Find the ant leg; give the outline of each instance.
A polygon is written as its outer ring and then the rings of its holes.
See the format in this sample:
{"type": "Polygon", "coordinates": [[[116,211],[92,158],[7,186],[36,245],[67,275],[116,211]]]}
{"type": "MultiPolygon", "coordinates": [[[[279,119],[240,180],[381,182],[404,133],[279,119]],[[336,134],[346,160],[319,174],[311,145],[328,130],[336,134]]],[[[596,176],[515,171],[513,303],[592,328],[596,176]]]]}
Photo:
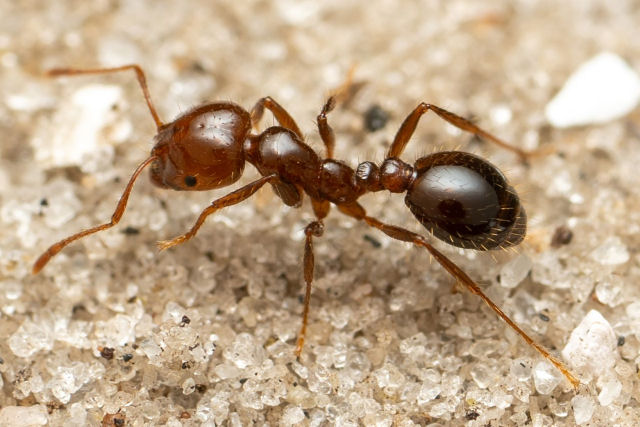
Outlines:
{"type": "Polygon", "coordinates": [[[358,90],[365,84],[361,82],[354,82],[354,77],[357,66],[357,64],[353,64],[349,69],[346,77],[342,83],[337,87],[328,92],[330,93],[327,96],[335,98],[337,102],[349,103],[358,90]]]}
{"type": "Polygon", "coordinates": [[[548,150],[538,150],[531,152],[526,151],[505,142],[477,126],[470,121],[453,113],[432,104],[421,103],[407,116],[396,134],[393,142],[387,154],[387,158],[400,156],[414,132],[419,121],[422,115],[429,111],[433,112],[452,125],[460,129],[471,133],[479,137],[483,138],[517,154],[522,160],[539,155],[548,154],[548,150]]]}
{"type": "Polygon", "coordinates": [[[212,202],[211,205],[203,210],[192,227],[189,231],[171,240],[163,241],[158,241],[158,249],[164,250],[182,243],[194,236],[205,221],[206,217],[225,207],[237,204],[245,200],[254,194],[259,189],[267,183],[273,183],[278,181],[277,174],[273,174],[261,178],[242,187],[212,202]]]}
{"type": "Polygon", "coordinates": [[[315,215],[319,221],[323,220],[328,214],[330,210],[331,206],[330,202],[326,200],[311,199],[312,207],[315,215]]]}
{"type": "Polygon", "coordinates": [[[157,158],[153,156],[147,159],[139,165],[132,175],[117,205],[110,222],[81,231],[56,243],[51,246],[37,259],[32,268],[32,273],[37,274],[49,261],[53,257],[69,244],[83,237],[112,227],[118,223],[124,213],[128,200],[130,194],[132,190],[134,183],[144,168],[157,158]]]}
{"type": "Polygon", "coordinates": [[[298,337],[295,352],[296,357],[300,356],[304,345],[306,330],[308,322],[308,317],[313,277],[314,264],[313,243],[312,241],[313,237],[321,237],[324,230],[324,226],[322,221],[328,214],[330,210],[330,202],[323,200],[311,199],[313,209],[317,219],[306,226],[305,231],[305,245],[303,262],[304,278],[306,286],[301,328],[298,337]]]}
{"type": "Polygon", "coordinates": [[[295,121],[285,109],[272,98],[268,96],[260,99],[258,101],[252,109],[250,114],[253,128],[257,128],[258,124],[262,118],[264,113],[264,108],[270,110],[280,125],[294,132],[299,137],[300,141],[304,141],[303,135],[295,121]]]}
{"type": "Polygon", "coordinates": [[[295,352],[296,357],[299,357],[302,351],[304,345],[306,330],[308,322],[308,317],[313,277],[314,266],[313,237],[321,237],[324,230],[324,226],[322,221],[314,221],[305,226],[305,245],[303,263],[304,275],[304,279],[306,286],[302,319],[302,325],[300,330],[298,336],[295,352]]]}
{"type": "Polygon", "coordinates": [[[322,140],[325,145],[327,152],[326,158],[329,159],[333,158],[335,143],[335,138],[334,131],[328,123],[327,114],[335,108],[336,103],[336,99],[334,96],[330,96],[327,100],[317,118],[317,125],[322,140]]]}
{"type": "Polygon", "coordinates": [[[57,76],[91,74],[104,74],[117,72],[127,70],[131,70],[135,71],[137,78],[150,112],[155,122],[158,129],[163,125],[151,100],[144,72],[140,66],[136,64],[123,65],[125,66],[109,68],[82,69],[60,68],[55,68],[47,71],[47,75],[52,77],[57,76]]]}
{"type": "Polygon", "coordinates": [[[368,225],[381,231],[390,237],[397,240],[412,243],[417,246],[425,248],[447,272],[463,285],[472,293],[478,296],[516,332],[531,346],[534,348],[560,371],[576,389],[580,383],[579,381],[561,361],[550,354],[545,348],[538,344],[531,338],[494,303],[468,275],[453,262],[427,242],[426,238],[403,228],[386,224],[372,217],[367,216],[364,208],[356,202],[350,204],[337,206],[341,212],[360,220],[362,220],[368,225]]]}
{"type": "Polygon", "coordinates": [[[317,118],[317,125],[322,140],[326,148],[327,152],[326,158],[331,159],[333,158],[335,143],[335,137],[333,129],[328,123],[327,116],[329,112],[333,111],[338,102],[343,102],[347,103],[362,85],[353,82],[353,77],[355,73],[356,66],[354,64],[349,70],[345,81],[338,87],[330,91],[328,98],[317,118]]]}

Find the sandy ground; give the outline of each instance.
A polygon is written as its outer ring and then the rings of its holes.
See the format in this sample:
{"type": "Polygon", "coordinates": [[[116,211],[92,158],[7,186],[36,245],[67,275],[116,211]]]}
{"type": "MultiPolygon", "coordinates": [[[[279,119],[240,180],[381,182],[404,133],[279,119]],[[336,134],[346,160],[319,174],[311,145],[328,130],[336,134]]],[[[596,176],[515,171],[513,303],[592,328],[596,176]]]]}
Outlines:
{"type": "MultiPolygon", "coordinates": [[[[613,52],[640,70],[640,4],[636,1],[495,1],[309,1],[195,2],[105,1],[0,2],[0,307],[0,420],[7,425],[98,425],[103,421],[133,425],[538,425],[638,425],[638,369],[640,307],[638,303],[640,204],[637,167],[640,162],[640,117],[637,112],[604,124],[558,129],[548,124],[543,109],[577,67],[601,51],[613,52]],[[155,128],[132,74],[50,79],[43,72],[53,67],[113,66],[134,62],[146,70],[152,97],[164,121],[206,100],[232,100],[249,109],[260,96],[272,95],[295,117],[311,145],[322,152],[314,120],[329,91],[342,83],[353,66],[359,91],[329,117],[337,136],[337,156],[353,166],[364,159],[380,162],[403,118],[422,100],[471,118],[486,129],[526,149],[554,147],[555,153],[523,165],[514,154],[474,139],[431,116],[422,121],[403,158],[409,162],[434,150],[459,148],[485,156],[505,171],[523,197],[529,218],[528,239],[514,251],[481,253],[435,244],[465,270],[525,331],[560,357],[573,331],[579,344],[566,363],[584,382],[576,391],[474,295],[450,292],[455,281],[422,251],[390,239],[333,211],[316,246],[316,269],[307,345],[299,361],[292,354],[301,316],[303,227],[313,218],[311,208],[286,209],[268,187],[249,201],[211,217],[192,242],[159,254],[154,243],[184,232],[208,202],[229,192],[181,193],[154,188],[145,175],[134,189],[127,212],[118,227],[69,246],[37,276],[30,275],[31,264],[52,242],[109,218],[129,176],[150,150],[155,128]],[[367,129],[363,116],[375,104],[390,115],[387,125],[374,133],[367,129]]],[[[426,232],[405,207],[401,196],[379,193],[361,199],[371,215],[422,233],[426,232]]],[[[256,179],[259,174],[249,165],[238,186],[256,179]]]]}

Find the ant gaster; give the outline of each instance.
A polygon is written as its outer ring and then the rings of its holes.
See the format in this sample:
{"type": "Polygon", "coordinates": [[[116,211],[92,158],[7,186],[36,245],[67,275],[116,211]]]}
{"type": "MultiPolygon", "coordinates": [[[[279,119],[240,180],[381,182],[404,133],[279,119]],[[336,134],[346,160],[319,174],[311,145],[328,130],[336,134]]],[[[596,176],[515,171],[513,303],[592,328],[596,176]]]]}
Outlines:
{"type": "Polygon", "coordinates": [[[562,363],[532,339],[497,306],[465,272],[429,243],[425,237],[400,227],[388,224],[368,215],[358,201],[363,194],[385,190],[394,193],[406,193],[405,203],[417,219],[437,238],[457,247],[484,250],[509,247],[521,243],[526,233],[526,214],[515,191],[500,171],[487,161],[473,154],[457,151],[437,152],[418,159],[412,166],[399,159],[423,114],[431,111],[452,125],[516,152],[523,159],[531,154],[509,145],[465,119],[432,104],[421,103],[409,114],[400,127],[381,166],[369,161],[361,162],[355,170],[333,157],[335,138],[326,116],[335,107],[335,97],[330,97],[317,117],[317,125],[327,153],[324,159],[305,143],[302,133],[290,114],[270,97],[261,98],[250,112],[231,102],[207,103],[183,114],[166,124],[161,121],[151,100],[144,73],[138,65],[126,65],[121,67],[93,69],[55,69],[48,72],[52,76],[87,74],[102,74],[128,70],[135,72],[157,130],[150,156],[139,165],[132,175],[109,222],[80,232],[55,243],[40,256],[33,266],[33,274],[38,273],[52,257],[69,244],[83,237],[112,227],[121,219],[134,183],[144,168],[151,165],[151,182],[162,188],[191,191],[208,190],[227,186],[240,179],[247,161],[259,171],[260,178],[216,200],[201,213],[190,230],[176,238],[157,243],[161,251],[182,243],[195,235],[207,217],[220,209],[242,202],[268,183],[287,206],[300,207],[305,193],[309,196],[316,219],[306,226],[303,268],[306,287],[301,327],[294,353],[299,356],[303,347],[307,324],[314,266],[313,238],[323,236],[323,221],[333,204],[344,214],[361,221],[393,238],[424,248],[460,283],[477,295],[526,341],[561,371],[575,388],[580,382],[562,363]],[[271,111],[279,125],[270,127],[260,133],[251,133],[261,120],[265,108],[271,111]]]}

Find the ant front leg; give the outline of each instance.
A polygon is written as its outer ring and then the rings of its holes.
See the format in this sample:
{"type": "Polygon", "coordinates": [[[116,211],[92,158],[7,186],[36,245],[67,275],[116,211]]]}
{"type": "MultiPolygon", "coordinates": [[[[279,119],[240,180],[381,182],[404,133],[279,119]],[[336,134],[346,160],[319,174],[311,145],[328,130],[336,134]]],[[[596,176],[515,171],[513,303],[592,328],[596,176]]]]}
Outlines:
{"type": "Polygon", "coordinates": [[[390,237],[397,240],[412,243],[416,246],[426,249],[447,272],[460,283],[464,285],[470,292],[478,296],[500,317],[531,346],[556,367],[564,375],[574,388],[577,388],[580,382],[561,361],[552,355],[543,347],[536,342],[530,337],[494,303],[468,275],[453,262],[427,242],[426,238],[403,228],[386,224],[372,217],[366,215],[365,209],[355,202],[350,204],[337,206],[340,211],[359,220],[363,221],[368,225],[381,231],[390,237]]]}
{"type": "Polygon", "coordinates": [[[505,142],[477,126],[470,121],[453,113],[432,104],[421,103],[409,114],[402,124],[396,135],[387,155],[387,158],[400,156],[414,132],[421,117],[430,110],[441,118],[457,128],[471,133],[477,136],[485,139],[516,154],[524,161],[533,156],[548,154],[546,150],[539,150],[532,152],[526,151],[505,142]]]}
{"type": "Polygon", "coordinates": [[[114,226],[119,222],[123,215],[126,208],[131,191],[135,182],[144,168],[158,158],[151,156],[141,163],[136,169],[132,175],[123,193],[109,222],[104,224],[100,225],[84,230],[66,238],[52,245],[37,259],[32,268],[32,273],[36,274],[57,254],[65,247],[71,243],[86,236],[105,230],[114,226]]]}
{"type": "Polygon", "coordinates": [[[194,236],[202,225],[208,216],[225,207],[237,204],[245,200],[254,194],[258,190],[267,183],[275,183],[279,180],[276,174],[272,174],[261,178],[212,202],[212,204],[202,211],[195,223],[189,231],[171,240],[157,242],[159,250],[165,250],[169,248],[185,242],[194,236]]]}
{"type": "Polygon", "coordinates": [[[163,125],[151,100],[144,72],[140,66],[136,64],[123,65],[125,66],[109,68],[80,69],[62,68],[57,68],[47,71],[48,75],[53,77],[69,75],[96,74],[105,74],[118,72],[128,70],[133,70],[136,74],[137,79],[141,88],[150,112],[155,122],[158,129],[163,125]]]}
{"type": "Polygon", "coordinates": [[[272,98],[268,96],[260,99],[252,109],[250,114],[252,125],[256,129],[264,114],[264,109],[266,108],[270,110],[280,125],[294,132],[300,141],[304,141],[303,135],[295,121],[289,113],[279,104],[272,98]]]}

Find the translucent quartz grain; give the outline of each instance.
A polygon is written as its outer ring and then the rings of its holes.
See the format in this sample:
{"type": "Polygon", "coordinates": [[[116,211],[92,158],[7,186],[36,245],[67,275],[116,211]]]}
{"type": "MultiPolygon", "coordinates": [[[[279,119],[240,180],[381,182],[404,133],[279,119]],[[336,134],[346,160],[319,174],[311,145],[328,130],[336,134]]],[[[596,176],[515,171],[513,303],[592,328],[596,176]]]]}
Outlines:
{"type": "Polygon", "coordinates": [[[51,323],[47,321],[41,322],[34,322],[30,320],[25,320],[19,328],[10,336],[8,341],[9,347],[16,356],[23,357],[28,357],[42,350],[50,350],[54,342],[54,332],[51,323]]]}
{"type": "Polygon", "coordinates": [[[284,410],[280,421],[283,425],[288,426],[292,426],[297,425],[302,422],[305,418],[304,411],[300,407],[288,405],[284,410]]]}
{"type": "Polygon", "coordinates": [[[629,260],[630,256],[626,246],[619,237],[615,236],[609,237],[591,252],[591,258],[602,265],[617,265],[626,263],[629,260]]]}
{"type": "Polygon", "coordinates": [[[592,417],[595,409],[594,402],[591,398],[587,396],[578,395],[571,398],[571,403],[573,410],[573,414],[577,425],[582,425],[587,423],[592,417]]]}
{"type": "Polygon", "coordinates": [[[520,254],[503,265],[500,271],[500,285],[507,288],[514,288],[528,275],[532,267],[532,262],[530,258],[524,254],[520,254]]]}
{"type": "Polygon", "coordinates": [[[511,375],[513,375],[520,381],[525,381],[531,377],[532,371],[532,364],[530,359],[526,358],[513,359],[510,370],[511,375]]]}
{"type": "Polygon", "coordinates": [[[611,378],[606,380],[605,380],[604,384],[602,384],[598,398],[599,403],[603,406],[607,406],[614,402],[620,395],[622,391],[622,383],[616,378],[611,378]]]}
{"type": "Polygon", "coordinates": [[[555,388],[562,382],[564,377],[561,374],[555,367],[545,360],[546,361],[541,361],[535,364],[533,371],[534,384],[538,393],[546,395],[552,393],[555,388]]]}
{"type": "Polygon", "coordinates": [[[16,427],[31,426],[46,425],[48,422],[47,410],[45,405],[35,405],[31,406],[7,406],[1,409],[0,410],[0,425],[7,427],[16,427]]]}

